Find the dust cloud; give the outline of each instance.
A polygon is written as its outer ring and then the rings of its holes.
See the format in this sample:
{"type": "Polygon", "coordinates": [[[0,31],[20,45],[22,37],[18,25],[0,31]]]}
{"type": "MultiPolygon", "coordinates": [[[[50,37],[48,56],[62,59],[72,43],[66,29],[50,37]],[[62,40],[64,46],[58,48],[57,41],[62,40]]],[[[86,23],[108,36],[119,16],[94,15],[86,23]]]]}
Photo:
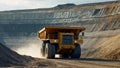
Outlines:
{"type": "Polygon", "coordinates": [[[24,43],[22,43],[21,47],[14,49],[16,52],[22,55],[32,56],[33,57],[40,58],[41,54],[40,56],[40,47],[42,43],[42,41],[38,39],[34,38],[30,38],[32,39],[28,39],[25,41],[24,39],[24,43]]]}
{"type": "MultiPolygon", "coordinates": [[[[21,55],[33,56],[31,57],[33,57],[47,59],[41,55],[41,52],[40,47],[41,49],[42,42],[39,38],[35,37],[21,37],[15,38],[17,37],[13,38],[9,37],[11,38],[9,38],[6,40],[4,41],[6,41],[6,45],[9,45],[7,47],[21,55]],[[10,43],[11,42],[13,43],[10,43]],[[13,46],[10,46],[11,45],[13,46]]],[[[56,58],[59,58],[59,55],[55,55],[56,58]]]]}
{"type": "Polygon", "coordinates": [[[16,52],[17,52],[22,55],[26,55],[34,57],[40,57],[40,49],[38,45],[34,44],[28,44],[28,45],[17,49],[16,52]]]}

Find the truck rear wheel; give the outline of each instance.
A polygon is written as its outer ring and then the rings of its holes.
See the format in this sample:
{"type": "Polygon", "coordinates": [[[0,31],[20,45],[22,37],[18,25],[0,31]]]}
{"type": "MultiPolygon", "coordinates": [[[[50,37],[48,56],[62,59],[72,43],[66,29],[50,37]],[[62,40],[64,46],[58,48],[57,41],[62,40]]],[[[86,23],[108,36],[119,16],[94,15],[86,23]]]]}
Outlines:
{"type": "Polygon", "coordinates": [[[71,56],[71,58],[80,58],[81,54],[81,47],[78,43],[77,45],[76,43],[75,48],[72,53],[71,56]]]}
{"type": "Polygon", "coordinates": [[[45,58],[55,58],[55,46],[50,44],[51,43],[46,43],[45,50],[45,58]]]}

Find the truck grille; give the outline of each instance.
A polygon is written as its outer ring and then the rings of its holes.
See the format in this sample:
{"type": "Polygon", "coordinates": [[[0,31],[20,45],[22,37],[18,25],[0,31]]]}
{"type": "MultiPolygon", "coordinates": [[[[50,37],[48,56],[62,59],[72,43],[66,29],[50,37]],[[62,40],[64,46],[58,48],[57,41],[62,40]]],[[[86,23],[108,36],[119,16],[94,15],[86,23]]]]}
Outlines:
{"type": "Polygon", "coordinates": [[[62,44],[65,45],[72,45],[72,41],[73,41],[72,35],[63,35],[62,38],[62,44]]]}

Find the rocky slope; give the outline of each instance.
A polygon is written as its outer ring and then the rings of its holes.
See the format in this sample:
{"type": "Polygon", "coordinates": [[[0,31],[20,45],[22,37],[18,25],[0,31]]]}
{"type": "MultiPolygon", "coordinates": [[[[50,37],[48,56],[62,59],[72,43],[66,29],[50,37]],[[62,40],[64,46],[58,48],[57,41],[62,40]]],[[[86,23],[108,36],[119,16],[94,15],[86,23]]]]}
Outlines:
{"type": "Polygon", "coordinates": [[[83,46],[82,47],[82,57],[84,57],[89,58],[87,57],[91,58],[95,58],[108,59],[112,59],[116,60],[116,59],[120,60],[120,41],[119,43],[120,39],[120,30],[108,30],[110,31],[105,31],[95,32],[87,33],[86,31],[86,36],[84,37],[84,41],[85,41],[83,46]]]}
{"type": "Polygon", "coordinates": [[[17,66],[25,66],[25,62],[26,63],[30,61],[34,59],[32,57],[24,56],[20,55],[6,47],[6,46],[0,43],[0,67],[5,66],[14,66],[12,65],[17,66]]]}
{"type": "Polygon", "coordinates": [[[120,34],[116,36],[111,38],[107,39],[107,41],[103,42],[103,43],[96,47],[94,51],[95,51],[97,52],[95,53],[93,57],[107,59],[119,59],[120,61],[120,34]],[[100,50],[98,50],[98,49],[99,49],[100,50]],[[97,51],[96,51],[96,50],[97,50],[97,51]]]}

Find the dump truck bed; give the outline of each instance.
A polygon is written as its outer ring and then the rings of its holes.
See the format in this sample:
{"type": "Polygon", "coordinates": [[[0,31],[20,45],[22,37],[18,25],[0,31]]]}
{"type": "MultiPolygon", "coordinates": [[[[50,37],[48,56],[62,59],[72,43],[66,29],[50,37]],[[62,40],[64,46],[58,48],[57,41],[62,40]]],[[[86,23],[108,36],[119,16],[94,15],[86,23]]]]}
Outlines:
{"type": "Polygon", "coordinates": [[[70,33],[74,33],[76,35],[80,35],[78,34],[86,29],[83,27],[76,27],[62,26],[47,26],[45,27],[38,32],[38,37],[41,39],[47,39],[47,36],[50,34],[55,34],[53,35],[60,33],[61,32],[70,33]]]}

